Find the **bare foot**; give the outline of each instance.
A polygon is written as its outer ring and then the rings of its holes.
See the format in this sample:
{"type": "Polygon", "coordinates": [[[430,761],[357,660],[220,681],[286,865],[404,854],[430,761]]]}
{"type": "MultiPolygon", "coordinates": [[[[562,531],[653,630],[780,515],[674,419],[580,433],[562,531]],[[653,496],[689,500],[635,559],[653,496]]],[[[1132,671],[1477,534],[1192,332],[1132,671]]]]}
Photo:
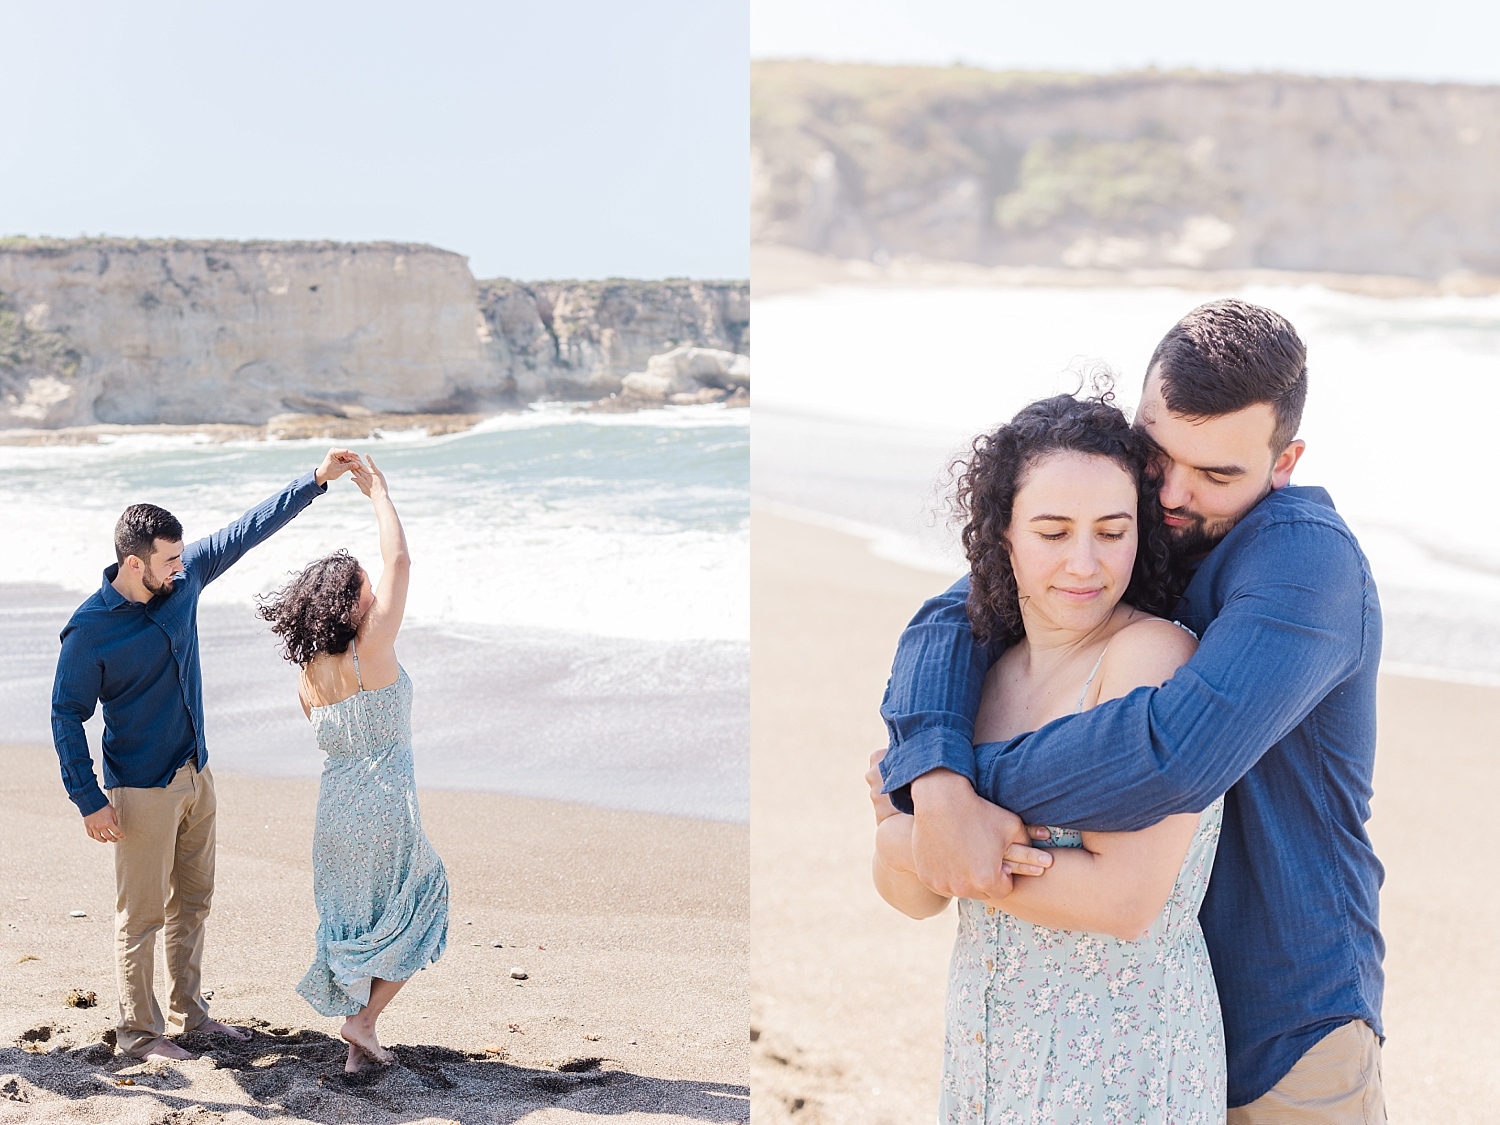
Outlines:
{"type": "Polygon", "coordinates": [[[345,1072],[351,1074],[358,1073],[364,1069],[366,1064],[366,1058],[364,1050],[351,1042],[349,1046],[348,1055],[344,1068],[345,1072]]]}
{"type": "Polygon", "coordinates": [[[195,1059],[194,1055],[178,1045],[163,1037],[154,1041],[143,1051],[136,1056],[142,1060],[155,1057],[181,1061],[195,1059]]]}
{"type": "Polygon", "coordinates": [[[394,1061],[394,1055],[379,1044],[372,1027],[366,1025],[356,1017],[349,1017],[341,1029],[340,1035],[345,1041],[358,1048],[370,1059],[382,1065],[391,1065],[394,1061]]]}
{"type": "Polygon", "coordinates": [[[250,1040],[251,1035],[247,1032],[212,1019],[209,1019],[193,1030],[207,1034],[223,1035],[235,1040],[243,1042],[250,1040]]]}

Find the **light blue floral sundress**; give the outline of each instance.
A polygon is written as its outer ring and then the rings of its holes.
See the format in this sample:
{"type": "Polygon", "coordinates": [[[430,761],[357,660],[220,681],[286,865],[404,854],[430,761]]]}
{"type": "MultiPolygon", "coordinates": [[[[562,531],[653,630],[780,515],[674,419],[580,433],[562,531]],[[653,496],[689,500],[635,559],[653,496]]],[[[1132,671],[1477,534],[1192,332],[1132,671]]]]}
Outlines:
{"type": "Polygon", "coordinates": [[[314,962],[296,989],[323,1016],[352,1016],[368,1003],[372,978],[403,981],[444,954],[447,934],[449,888],[444,866],[422,829],[415,788],[410,718],[413,686],[402,668],[395,683],[379,689],[363,690],[356,651],[352,652],[359,691],[343,701],[310,710],[317,743],[327,756],[320,784],[313,845],[314,895],[319,919],[314,962]]]}
{"type": "MultiPolygon", "coordinates": [[[[1221,1125],[1226,1115],[1225,1046],[1217,992],[1198,917],[1219,840],[1223,797],[1203,812],[1167,903],[1142,940],[1124,941],[1108,935],[1050,929],[1031,924],[972,899],[958,901],[959,929],[950,966],[939,1123],[955,1125],[1221,1125]]],[[[1051,847],[1082,847],[1080,833],[1052,827],[1051,847]]]]}

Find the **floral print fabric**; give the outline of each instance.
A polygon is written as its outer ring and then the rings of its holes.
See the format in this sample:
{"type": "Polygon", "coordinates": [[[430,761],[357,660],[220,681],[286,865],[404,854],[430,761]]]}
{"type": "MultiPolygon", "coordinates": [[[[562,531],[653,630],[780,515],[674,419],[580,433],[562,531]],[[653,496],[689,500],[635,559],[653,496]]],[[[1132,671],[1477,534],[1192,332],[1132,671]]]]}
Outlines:
{"type": "Polygon", "coordinates": [[[449,890],[444,866],[422,830],[414,781],[410,723],[412,684],[403,668],[395,684],[367,691],[310,712],[318,744],[327,756],[321,780],[313,847],[315,901],[319,917],[315,960],[296,990],[323,1016],[352,1016],[368,1003],[371,979],[405,980],[442,955],[446,946],[449,890]]]}
{"type": "MultiPolygon", "coordinates": [[[[1217,991],[1197,917],[1215,857],[1223,805],[1222,797],[1204,812],[1167,904],[1143,939],[1129,942],[1105,935],[1040,928],[972,899],[959,901],[959,930],[950,967],[939,1122],[949,1125],[1218,1125],[1226,1114],[1225,1048],[1217,991]]],[[[1052,846],[1082,846],[1079,833],[1053,829],[1052,846]]]]}

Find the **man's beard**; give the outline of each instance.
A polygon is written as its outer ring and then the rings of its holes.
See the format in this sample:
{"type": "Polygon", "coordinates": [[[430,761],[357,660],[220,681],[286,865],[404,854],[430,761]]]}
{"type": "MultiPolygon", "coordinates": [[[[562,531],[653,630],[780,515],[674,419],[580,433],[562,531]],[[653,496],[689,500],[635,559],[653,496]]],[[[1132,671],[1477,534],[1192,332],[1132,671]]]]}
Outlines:
{"type": "Polygon", "coordinates": [[[1184,526],[1168,527],[1171,554],[1176,559],[1189,561],[1199,559],[1216,547],[1235,525],[1238,520],[1221,520],[1211,524],[1202,516],[1181,509],[1166,513],[1176,518],[1189,519],[1194,521],[1184,526]]]}
{"type": "Polygon", "coordinates": [[[1183,509],[1164,510],[1164,515],[1192,521],[1184,527],[1168,527],[1171,553],[1174,559],[1181,561],[1192,561],[1200,559],[1214,549],[1244,517],[1258,505],[1272,490],[1269,479],[1264,489],[1255,502],[1238,515],[1231,518],[1210,522],[1202,515],[1183,509]]]}
{"type": "Polygon", "coordinates": [[[165,593],[169,594],[173,592],[176,575],[169,575],[164,582],[156,582],[149,573],[142,573],[142,582],[147,592],[153,596],[157,596],[165,593]]]}

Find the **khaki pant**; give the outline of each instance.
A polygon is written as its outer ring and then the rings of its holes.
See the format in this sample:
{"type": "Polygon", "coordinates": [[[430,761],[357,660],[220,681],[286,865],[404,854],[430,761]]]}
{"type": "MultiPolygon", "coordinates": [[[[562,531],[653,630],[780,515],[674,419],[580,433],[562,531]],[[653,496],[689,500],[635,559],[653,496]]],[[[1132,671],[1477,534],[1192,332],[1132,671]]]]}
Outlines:
{"type": "Polygon", "coordinates": [[[166,788],[113,788],[107,794],[115,809],[123,839],[114,845],[117,886],[116,927],[116,958],[119,1010],[116,1028],[118,1049],[136,1055],[165,1033],[176,1034],[195,1029],[209,1018],[207,1005],[201,994],[201,970],[205,927],[214,885],[216,801],[211,771],[198,772],[192,760],[179,768],[166,788]],[[169,1025],[165,1025],[153,991],[157,932],[164,932],[166,978],[169,986],[169,1025]]]}
{"type": "Polygon", "coordinates": [[[1364,1021],[1353,1021],[1332,1032],[1309,1049],[1273,1089],[1249,1105],[1228,1110],[1227,1125],[1385,1125],[1387,1119],[1384,1106],[1378,1038],[1364,1021]]]}

